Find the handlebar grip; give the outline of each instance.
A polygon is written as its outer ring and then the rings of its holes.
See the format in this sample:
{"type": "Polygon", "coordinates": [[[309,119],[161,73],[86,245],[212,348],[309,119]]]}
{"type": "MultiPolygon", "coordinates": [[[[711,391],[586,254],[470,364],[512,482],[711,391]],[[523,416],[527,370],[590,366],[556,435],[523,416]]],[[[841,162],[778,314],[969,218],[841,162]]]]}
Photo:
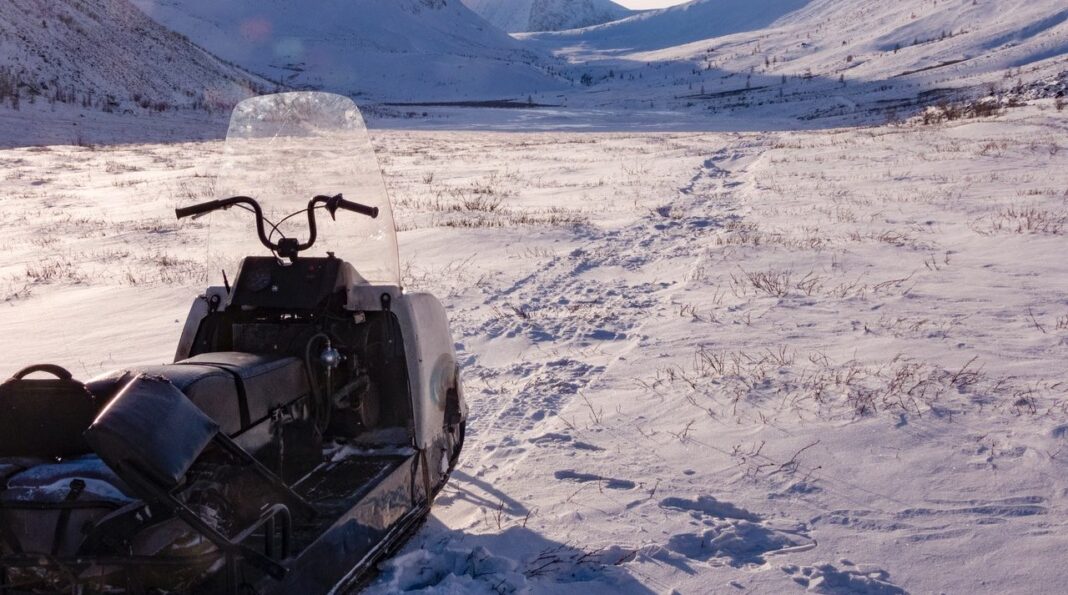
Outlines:
{"type": "Polygon", "coordinates": [[[349,201],[339,198],[337,203],[339,207],[347,210],[365,215],[372,218],[377,218],[379,213],[379,207],[372,207],[349,201]]]}
{"type": "Polygon", "coordinates": [[[204,203],[182,208],[176,208],[175,212],[177,219],[181,219],[204,214],[220,208],[222,202],[218,200],[214,200],[204,203]]]}

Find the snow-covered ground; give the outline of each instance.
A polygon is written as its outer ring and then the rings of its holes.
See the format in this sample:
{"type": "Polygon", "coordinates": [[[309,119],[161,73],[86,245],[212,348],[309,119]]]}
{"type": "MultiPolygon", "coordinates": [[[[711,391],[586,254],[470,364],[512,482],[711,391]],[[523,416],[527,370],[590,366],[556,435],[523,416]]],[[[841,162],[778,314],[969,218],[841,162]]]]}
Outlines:
{"type": "MultiPolygon", "coordinates": [[[[1068,232],[1068,120],[1051,99],[989,117],[813,131],[737,132],[504,133],[378,129],[375,140],[396,208],[406,285],[435,292],[449,307],[472,413],[463,459],[425,528],[384,570],[370,592],[784,593],[1062,592],[1068,488],[1068,377],[1068,263],[1061,257],[1068,232]]],[[[83,378],[125,364],[165,362],[172,356],[185,310],[207,275],[197,266],[207,228],[172,222],[171,206],[213,196],[217,142],[106,146],[55,146],[1,150],[0,348],[7,369],[47,360],[68,366],[83,378]]]]}
{"type": "MultiPolygon", "coordinates": [[[[359,95],[367,110],[398,217],[405,284],[440,296],[449,309],[472,411],[462,462],[420,534],[384,570],[370,592],[701,593],[1064,593],[1068,482],[1068,262],[1063,258],[1068,220],[1068,13],[1058,0],[810,0],[702,0],[576,31],[506,37],[455,1],[411,0],[395,3],[319,1],[332,20],[279,3],[135,0],[149,14],[223,57],[267,76],[359,95]],[[533,104],[508,110],[378,104],[503,97],[533,104]]],[[[89,74],[137,36],[107,36],[78,15],[99,13],[97,0],[51,9],[99,41],[83,60],[35,16],[0,9],[0,25],[23,33],[0,43],[6,62],[97,89],[119,89],[130,114],[38,100],[15,111],[0,96],[0,350],[6,370],[50,360],[86,378],[121,366],[169,361],[192,296],[219,275],[200,266],[210,232],[201,222],[174,223],[172,206],[215,197],[224,115],[218,110],[156,111],[133,105],[133,92],[159,87],[207,108],[185,87],[225,86],[239,96],[257,79],[116,5],[154,41],[136,65],[174,58],[172,69],[89,74]],[[47,60],[28,49],[49,39],[47,60]]]]}

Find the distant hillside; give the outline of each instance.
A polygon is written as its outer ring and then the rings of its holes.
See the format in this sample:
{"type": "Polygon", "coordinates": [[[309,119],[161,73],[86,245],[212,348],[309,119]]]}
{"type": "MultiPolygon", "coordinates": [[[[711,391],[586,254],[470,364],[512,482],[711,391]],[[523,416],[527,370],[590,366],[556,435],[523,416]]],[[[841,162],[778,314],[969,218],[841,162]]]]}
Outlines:
{"type": "Polygon", "coordinates": [[[811,0],[695,0],[687,3],[663,9],[644,12],[629,18],[578,31],[548,34],[563,42],[580,41],[598,49],[643,50],[667,48],[705,39],[764,28],[786,15],[806,6],[811,0]]]}
{"type": "Polygon", "coordinates": [[[638,55],[651,60],[670,60],[689,57],[729,67],[736,65],[754,75],[764,71],[796,71],[800,65],[816,74],[849,70],[852,76],[890,76],[951,62],[992,69],[1018,67],[1068,53],[1068,8],[1062,0],[947,0],[938,2],[915,0],[875,3],[864,0],[695,0],[685,4],[640,14],[628,19],[576,31],[551,32],[522,36],[553,48],[580,48],[586,57],[638,55]]]}
{"type": "Polygon", "coordinates": [[[748,112],[765,118],[813,121],[842,116],[852,122],[896,117],[936,103],[993,95],[1005,102],[1031,88],[1068,70],[1068,9],[1062,0],[904,0],[874,3],[867,0],[696,0],[686,4],[644,13],[616,22],[578,30],[516,35],[565,60],[588,93],[569,96],[567,105],[661,107],[716,113],[748,112]]]}
{"type": "Polygon", "coordinates": [[[286,85],[323,89],[377,101],[437,101],[517,97],[564,87],[562,83],[548,73],[540,57],[500,30],[495,29],[457,0],[309,0],[298,2],[287,0],[133,0],[144,12],[218,55],[286,85]]]}
{"type": "Polygon", "coordinates": [[[245,97],[272,87],[269,83],[214,57],[182,36],[172,32],[145,16],[139,9],[126,0],[3,0],[0,4],[0,102],[10,106],[29,101],[43,101],[69,103],[104,110],[191,108],[228,106],[245,97]]]}
{"type": "Polygon", "coordinates": [[[587,27],[621,19],[634,14],[634,12],[609,0],[464,0],[465,4],[488,21],[504,31],[512,32],[555,31],[587,27]]]}

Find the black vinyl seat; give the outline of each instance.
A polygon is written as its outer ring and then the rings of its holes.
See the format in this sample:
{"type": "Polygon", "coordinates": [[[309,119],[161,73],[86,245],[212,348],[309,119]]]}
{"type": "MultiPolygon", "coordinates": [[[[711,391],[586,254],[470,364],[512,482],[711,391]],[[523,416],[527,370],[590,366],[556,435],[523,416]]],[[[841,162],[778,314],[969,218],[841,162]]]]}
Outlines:
{"type": "Polygon", "coordinates": [[[165,378],[178,388],[202,411],[219,424],[221,430],[232,438],[267,418],[273,410],[308,395],[310,391],[304,364],[298,358],[235,352],[204,353],[170,365],[140,367],[108,375],[88,383],[89,389],[100,398],[107,398],[138,374],[165,378]]]}

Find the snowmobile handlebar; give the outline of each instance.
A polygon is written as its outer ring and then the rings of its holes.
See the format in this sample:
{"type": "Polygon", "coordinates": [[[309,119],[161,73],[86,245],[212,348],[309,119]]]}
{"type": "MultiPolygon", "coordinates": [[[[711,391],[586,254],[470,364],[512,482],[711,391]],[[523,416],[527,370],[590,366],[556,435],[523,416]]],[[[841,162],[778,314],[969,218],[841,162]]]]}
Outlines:
{"type": "Polygon", "coordinates": [[[236,196],[226,199],[214,200],[184,208],[176,208],[175,212],[177,219],[200,216],[217,210],[226,209],[238,204],[245,204],[255,213],[258,236],[262,244],[273,250],[279,247],[270,241],[264,230],[264,219],[261,207],[254,199],[244,196],[236,196]]]}
{"type": "MultiPolygon", "coordinates": [[[[261,243],[281,257],[294,259],[300,251],[308,249],[316,242],[317,228],[314,210],[322,204],[330,214],[332,219],[336,219],[337,209],[343,209],[377,219],[380,209],[345,200],[341,194],[331,196],[319,195],[310,200],[306,209],[308,218],[309,238],[304,244],[293,238],[282,237],[277,243],[272,242],[264,227],[265,220],[261,207],[255,199],[245,196],[238,196],[225,199],[211,201],[183,208],[176,208],[175,213],[178,219],[200,216],[217,210],[226,209],[239,204],[247,205],[255,215],[258,235],[261,243]]],[[[271,222],[272,229],[278,231],[277,226],[271,222]]]]}
{"type": "Polygon", "coordinates": [[[341,194],[332,197],[318,196],[309,203],[309,213],[317,203],[321,202],[325,204],[327,209],[333,219],[335,215],[338,208],[339,208],[362,214],[371,218],[377,218],[379,213],[378,207],[372,207],[357,203],[345,200],[341,194]]]}
{"type": "Polygon", "coordinates": [[[182,208],[176,208],[175,211],[177,219],[199,216],[221,208],[225,208],[220,200],[214,200],[204,203],[182,208]]]}

